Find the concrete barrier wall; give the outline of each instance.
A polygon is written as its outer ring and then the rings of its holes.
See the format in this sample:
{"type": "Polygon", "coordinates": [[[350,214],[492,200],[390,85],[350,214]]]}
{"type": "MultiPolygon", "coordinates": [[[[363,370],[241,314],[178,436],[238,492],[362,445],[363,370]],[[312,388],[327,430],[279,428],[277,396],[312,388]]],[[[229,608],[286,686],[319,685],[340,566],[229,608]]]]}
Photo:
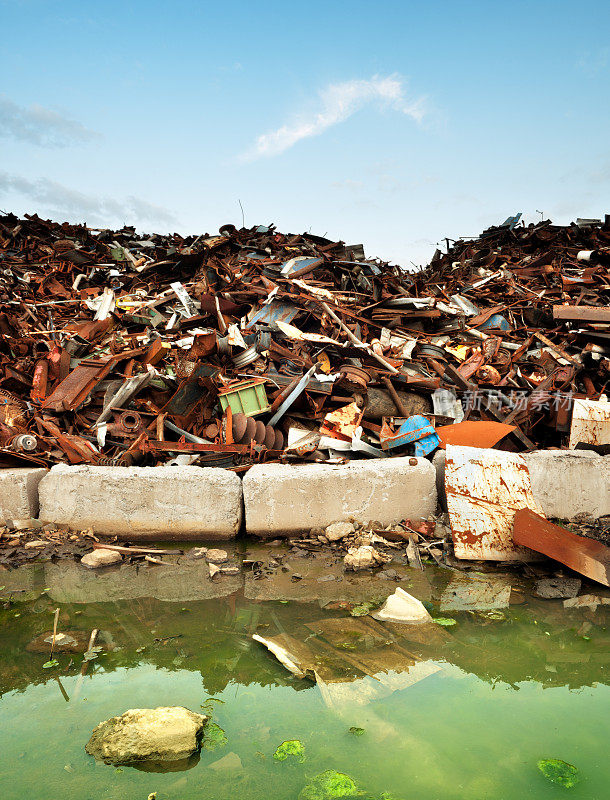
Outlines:
{"type": "MultiPolygon", "coordinates": [[[[222,469],[190,467],[125,468],[57,465],[50,470],[24,468],[0,470],[0,520],[21,520],[34,518],[79,530],[93,528],[96,533],[144,541],[168,539],[184,540],[229,539],[236,537],[242,522],[244,500],[247,532],[267,538],[303,532],[341,520],[377,521],[384,525],[408,518],[427,517],[435,512],[437,501],[446,510],[444,491],[445,451],[436,452],[433,462],[406,457],[355,461],[345,465],[256,465],[247,472],[242,482],[236,474],[222,469]]],[[[548,517],[570,519],[582,514],[596,518],[610,514],[610,456],[603,457],[589,451],[546,450],[524,455],[531,475],[533,494],[548,517]]]]}
{"type": "Polygon", "coordinates": [[[230,539],[237,535],[242,522],[242,494],[241,481],[235,473],[221,469],[187,466],[165,467],[103,467],[58,465],[51,469],[39,486],[41,520],[79,530],[91,528],[98,534],[125,536],[132,540],[177,539],[183,540],[230,539]]]}
{"type": "Polygon", "coordinates": [[[315,527],[324,527],[333,522],[351,519],[364,523],[373,520],[385,525],[409,518],[418,519],[435,513],[437,501],[434,465],[424,459],[397,457],[399,458],[353,461],[346,465],[334,466],[318,464],[292,466],[276,464],[254,466],[244,475],[243,486],[247,533],[265,537],[274,537],[295,533],[306,532],[315,527]]]}

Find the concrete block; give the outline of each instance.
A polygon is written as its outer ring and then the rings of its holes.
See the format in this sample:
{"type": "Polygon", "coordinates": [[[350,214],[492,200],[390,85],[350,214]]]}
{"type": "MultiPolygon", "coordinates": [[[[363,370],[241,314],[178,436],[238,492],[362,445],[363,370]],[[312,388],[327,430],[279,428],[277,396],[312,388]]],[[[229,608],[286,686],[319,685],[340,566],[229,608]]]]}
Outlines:
{"type": "Polygon", "coordinates": [[[363,524],[373,520],[385,525],[408,518],[415,519],[435,514],[437,499],[434,467],[428,460],[405,457],[395,458],[353,461],[345,465],[255,465],[244,475],[243,486],[247,533],[265,537],[274,537],[308,531],[313,527],[325,527],[333,522],[354,520],[363,524]]]}
{"type": "Polygon", "coordinates": [[[54,467],[40,483],[40,518],[45,522],[52,522],[77,530],[89,528],[102,535],[118,535],[134,540],[173,540],[232,539],[238,534],[242,519],[242,498],[241,481],[235,473],[222,469],[187,466],[163,467],[108,467],[59,465],[54,467]]]}
{"type": "Polygon", "coordinates": [[[523,455],[529,469],[534,497],[540,504],[546,516],[550,518],[571,519],[581,514],[596,518],[610,514],[610,456],[601,456],[591,451],[569,450],[542,450],[523,455]]]}
{"type": "Polygon", "coordinates": [[[38,487],[41,480],[47,473],[46,468],[8,468],[0,470],[0,520],[16,520],[34,518],[38,517],[38,487]]]}

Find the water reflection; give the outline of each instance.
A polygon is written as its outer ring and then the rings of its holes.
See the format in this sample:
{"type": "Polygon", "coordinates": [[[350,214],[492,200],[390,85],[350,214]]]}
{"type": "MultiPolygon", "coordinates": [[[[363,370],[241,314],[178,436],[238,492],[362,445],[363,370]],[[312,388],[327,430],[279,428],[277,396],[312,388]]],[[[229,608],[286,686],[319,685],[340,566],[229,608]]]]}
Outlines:
{"type": "MultiPolygon", "coordinates": [[[[89,666],[90,674],[147,664],[170,671],[187,670],[200,673],[208,693],[221,692],[230,683],[288,686],[300,691],[310,684],[291,675],[251,636],[282,637],[287,648],[297,651],[317,674],[324,698],[330,703],[342,692],[354,699],[360,690],[374,700],[439,669],[439,664],[451,664],[489,683],[502,682],[515,686],[524,681],[535,681],[545,687],[580,687],[606,682],[610,634],[606,628],[610,606],[566,610],[561,602],[534,599],[525,583],[520,582],[521,603],[509,606],[511,576],[467,576],[429,569],[400,584],[431,605],[432,616],[451,614],[458,624],[446,629],[438,625],[408,626],[350,617],[338,600],[383,599],[397,584],[365,579],[318,581],[316,572],[297,585],[300,593],[304,582],[312,602],[252,601],[252,594],[269,595],[278,591],[275,582],[228,576],[210,582],[205,565],[199,561],[168,568],[125,566],[100,573],[85,571],[77,564],[67,563],[39,564],[3,574],[0,596],[13,599],[0,613],[0,693],[22,689],[50,678],[42,666],[48,659],[46,639],[51,632],[53,609],[60,607],[59,629],[73,643],[58,654],[60,677],[78,672],[91,630],[99,629],[98,642],[104,653],[89,666]],[[356,684],[338,691],[339,684],[356,684]]],[[[317,572],[329,569],[329,565],[315,563],[317,572]]]]}
{"type": "Polygon", "coordinates": [[[0,726],[11,734],[4,737],[0,792],[2,800],[46,800],[143,797],[157,790],[159,799],[294,800],[313,776],[330,768],[345,772],[374,800],[388,792],[393,798],[460,800],[547,798],[555,796],[536,771],[535,759],[552,756],[577,764],[587,779],[571,793],[574,800],[603,796],[610,775],[604,761],[607,718],[608,606],[567,610],[560,602],[534,599],[529,584],[513,575],[462,575],[433,568],[418,574],[398,565],[401,586],[428,604],[433,617],[452,617],[458,624],[406,626],[350,616],[344,601],[384,600],[397,583],[368,576],[345,576],[331,559],[302,559],[290,563],[303,577],[296,584],[288,571],[266,581],[247,575],[210,580],[201,561],[166,567],[124,565],[101,573],[86,572],[78,564],[40,564],[2,574],[0,597],[7,599],[0,611],[0,726]],[[93,728],[102,720],[131,708],[179,704],[207,714],[209,703],[228,740],[218,751],[202,751],[198,761],[182,772],[147,772],[95,763],[83,750],[93,728]],[[313,680],[294,677],[252,635],[281,640],[310,664],[313,680]],[[274,762],[273,752],[283,740],[296,738],[303,741],[308,759],[301,765],[274,762]],[[54,610],[60,607],[58,668],[44,669],[54,610]],[[82,659],[93,629],[98,629],[99,657],[83,665],[82,659]],[[366,734],[355,738],[348,729],[361,726],[366,734]]]}

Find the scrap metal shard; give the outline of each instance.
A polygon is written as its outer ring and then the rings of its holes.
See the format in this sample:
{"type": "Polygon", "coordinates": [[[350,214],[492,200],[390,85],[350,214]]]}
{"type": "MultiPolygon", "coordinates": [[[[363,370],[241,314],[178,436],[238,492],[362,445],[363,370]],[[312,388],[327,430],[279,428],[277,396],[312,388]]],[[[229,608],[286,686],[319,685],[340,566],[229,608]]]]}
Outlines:
{"type": "Polygon", "coordinates": [[[458,559],[513,561],[528,561],[538,559],[537,553],[514,544],[512,534],[514,516],[517,509],[528,508],[543,517],[543,513],[532,494],[529,471],[521,455],[503,451],[448,445],[446,449],[446,489],[455,555],[458,559]]]}
{"type": "Polygon", "coordinates": [[[610,403],[580,399],[575,399],[573,409],[569,446],[572,450],[579,443],[594,445],[605,445],[610,444],[610,403]]]}
{"type": "Polygon", "coordinates": [[[437,427],[436,432],[443,446],[454,445],[474,446],[480,448],[492,448],[502,439],[510,433],[515,430],[515,426],[493,421],[477,421],[467,420],[458,423],[437,427]]]}
{"type": "Polygon", "coordinates": [[[526,508],[515,513],[513,537],[514,541],[527,546],[565,565],[579,573],[606,586],[610,586],[610,548],[600,542],[577,535],[566,529],[551,523],[526,508]]]}

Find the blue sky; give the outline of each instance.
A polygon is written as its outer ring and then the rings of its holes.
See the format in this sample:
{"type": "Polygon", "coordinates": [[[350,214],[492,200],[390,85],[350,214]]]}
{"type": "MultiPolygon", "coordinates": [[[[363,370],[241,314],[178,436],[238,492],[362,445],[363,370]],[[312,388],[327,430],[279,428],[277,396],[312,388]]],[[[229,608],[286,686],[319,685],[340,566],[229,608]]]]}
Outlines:
{"type": "Polygon", "coordinates": [[[610,212],[610,146],[608,136],[610,80],[610,2],[384,2],[198,2],[82,2],[43,0],[0,0],[3,41],[0,59],[0,209],[110,226],[130,223],[145,231],[214,232],[225,222],[241,223],[240,199],[247,225],[274,222],[281,231],[314,233],[365,244],[367,253],[406,265],[426,262],[444,236],[472,235],[520,210],[528,220],[540,219],[537,209],[558,222],[610,212]]]}

